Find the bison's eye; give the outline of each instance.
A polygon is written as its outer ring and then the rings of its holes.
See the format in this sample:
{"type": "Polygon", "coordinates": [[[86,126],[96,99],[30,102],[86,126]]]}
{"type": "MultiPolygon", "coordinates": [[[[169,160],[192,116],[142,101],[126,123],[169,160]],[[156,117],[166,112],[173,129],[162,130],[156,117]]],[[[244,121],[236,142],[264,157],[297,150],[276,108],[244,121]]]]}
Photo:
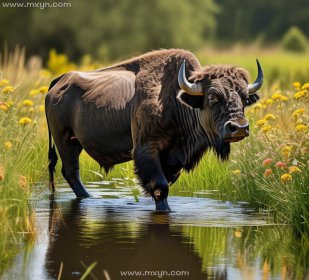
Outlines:
{"type": "Polygon", "coordinates": [[[214,94],[211,93],[209,94],[208,95],[209,106],[211,107],[213,106],[217,103],[218,103],[219,100],[214,94]]]}

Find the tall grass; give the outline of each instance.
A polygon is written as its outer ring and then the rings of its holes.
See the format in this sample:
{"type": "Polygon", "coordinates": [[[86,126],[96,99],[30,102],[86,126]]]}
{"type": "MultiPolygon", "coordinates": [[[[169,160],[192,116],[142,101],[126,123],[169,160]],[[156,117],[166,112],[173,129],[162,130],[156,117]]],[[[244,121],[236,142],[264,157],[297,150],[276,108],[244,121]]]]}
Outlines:
{"type": "Polygon", "coordinates": [[[14,53],[10,54],[6,51],[1,55],[0,69],[2,76],[0,80],[0,196],[0,217],[1,221],[0,240],[0,272],[4,269],[10,260],[15,255],[25,242],[33,241],[36,233],[34,222],[34,214],[29,206],[28,202],[32,189],[33,183],[37,181],[43,174],[44,166],[46,166],[45,154],[46,148],[45,143],[41,142],[40,135],[42,130],[43,114],[40,109],[44,95],[43,93],[37,96],[29,97],[29,91],[35,87],[40,87],[45,81],[40,76],[39,72],[41,68],[39,61],[34,61],[26,67],[23,50],[17,48],[14,53]],[[33,100],[34,105],[29,106],[22,103],[22,101],[30,98],[33,100]]]}
{"type": "Polygon", "coordinates": [[[216,197],[226,199],[226,194],[230,191],[232,184],[230,173],[229,163],[220,161],[212,151],[208,151],[202,159],[198,166],[190,173],[183,173],[177,181],[176,184],[171,187],[171,194],[180,195],[198,196],[207,194],[207,195],[216,197]],[[207,191],[209,192],[202,192],[207,191]]]}

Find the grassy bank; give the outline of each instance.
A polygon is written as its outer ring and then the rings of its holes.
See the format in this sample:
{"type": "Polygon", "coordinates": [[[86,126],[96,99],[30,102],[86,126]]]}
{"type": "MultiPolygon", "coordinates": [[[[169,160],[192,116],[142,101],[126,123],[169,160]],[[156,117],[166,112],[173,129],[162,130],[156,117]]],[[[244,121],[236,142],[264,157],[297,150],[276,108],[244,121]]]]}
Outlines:
{"type": "MultiPolygon", "coordinates": [[[[247,110],[247,115],[250,119],[252,131],[250,138],[233,145],[231,161],[223,163],[219,162],[213,154],[207,154],[196,169],[191,174],[183,174],[171,190],[172,195],[197,195],[208,190],[218,190],[215,192],[209,192],[208,196],[237,201],[247,201],[258,208],[262,207],[271,210],[277,221],[291,223],[296,232],[308,237],[309,225],[308,184],[309,180],[308,159],[309,137],[308,133],[309,117],[308,107],[309,87],[305,86],[306,75],[309,71],[309,64],[301,56],[275,51],[259,51],[253,56],[251,52],[240,54],[236,51],[232,53],[204,50],[198,54],[202,62],[213,63],[233,63],[249,69],[253,77],[256,73],[255,57],[259,57],[264,67],[266,83],[262,91],[262,101],[247,110]]],[[[33,188],[36,182],[43,181],[47,188],[47,136],[43,102],[49,83],[54,76],[77,67],[68,61],[66,56],[51,52],[47,70],[42,68],[40,58],[33,58],[25,63],[23,50],[17,50],[11,55],[7,53],[2,54],[0,68],[2,75],[0,80],[0,216],[2,223],[0,234],[0,272],[21,247],[22,243],[35,239],[34,215],[28,205],[28,198],[38,190],[33,188]]],[[[130,180],[134,179],[132,163],[126,163],[118,166],[107,176],[102,173],[98,165],[84,153],[81,159],[81,170],[84,181],[107,179],[115,177],[130,180]]],[[[93,63],[87,55],[78,69],[89,69],[98,67],[99,63],[93,63]]],[[[58,180],[63,180],[58,168],[57,176],[58,180]]]]}
{"type": "Polygon", "coordinates": [[[22,248],[24,244],[31,242],[35,239],[36,231],[34,224],[34,214],[29,206],[28,201],[32,191],[33,183],[42,178],[46,164],[45,156],[46,152],[46,148],[45,143],[41,141],[41,133],[44,128],[43,121],[44,123],[42,104],[47,88],[43,86],[48,81],[40,73],[41,70],[40,61],[33,60],[31,64],[25,65],[24,56],[24,52],[17,48],[13,54],[3,53],[1,59],[0,70],[2,74],[0,81],[0,197],[0,217],[1,221],[0,240],[0,271],[2,271],[15,254],[22,248]]]}

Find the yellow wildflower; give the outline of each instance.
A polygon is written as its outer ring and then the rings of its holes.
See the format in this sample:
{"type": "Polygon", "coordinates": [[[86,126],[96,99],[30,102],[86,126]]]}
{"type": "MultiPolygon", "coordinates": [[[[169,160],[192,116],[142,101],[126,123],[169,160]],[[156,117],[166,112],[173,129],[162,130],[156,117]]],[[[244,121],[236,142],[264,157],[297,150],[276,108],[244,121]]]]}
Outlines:
{"type": "Polygon", "coordinates": [[[293,84],[293,87],[296,89],[300,89],[301,87],[301,83],[297,81],[296,80],[293,84]]]}
{"type": "Polygon", "coordinates": [[[291,174],[296,172],[300,172],[298,173],[303,172],[296,166],[292,166],[290,167],[289,168],[289,173],[291,174]]]}
{"type": "Polygon", "coordinates": [[[14,88],[11,86],[7,86],[3,88],[2,91],[2,92],[7,94],[8,93],[13,93],[14,92],[14,88]]]}
{"type": "Polygon", "coordinates": [[[9,83],[9,80],[5,79],[1,79],[3,80],[0,80],[0,87],[3,86],[9,85],[10,81],[9,83]]]}
{"type": "Polygon", "coordinates": [[[283,157],[288,158],[289,157],[291,153],[287,151],[282,151],[281,154],[282,152],[282,156],[285,156],[283,157]]]}
{"type": "Polygon", "coordinates": [[[304,108],[300,108],[296,110],[295,110],[292,115],[293,117],[297,118],[301,115],[304,114],[305,110],[304,108]]]}
{"type": "Polygon", "coordinates": [[[7,112],[9,108],[6,104],[7,103],[1,102],[0,105],[0,110],[6,112],[7,112]]]}
{"type": "Polygon", "coordinates": [[[8,101],[4,103],[9,107],[12,107],[14,104],[14,102],[12,101],[8,101]]]}
{"type": "Polygon", "coordinates": [[[40,92],[40,91],[36,89],[32,89],[31,91],[30,89],[29,95],[33,97],[34,96],[39,94],[40,92]]]}
{"type": "Polygon", "coordinates": [[[261,131],[265,133],[269,132],[272,128],[272,126],[268,124],[264,125],[261,129],[261,131]]]}
{"type": "Polygon", "coordinates": [[[22,102],[21,104],[25,106],[33,106],[34,104],[32,100],[27,99],[23,101],[22,102]]]}
{"type": "Polygon", "coordinates": [[[235,170],[234,170],[231,172],[235,175],[237,175],[241,174],[241,170],[237,169],[235,170]]]}
{"type": "Polygon", "coordinates": [[[8,150],[11,149],[13,145],[11,141],[7,141],[4,143],[4,147],[8,150]]]}
{"type": "Polygon", "coordinates": [[[294,94],[294,99],[299,99],[305,96],[306,95],[306,91],[305,90],[301,90],[303,91],[300,91],[294,94]]]}
{"type": "Polygon", "coordinates": [[[268,113],[270,114],[267,114],[265,115],[264,120],[268,120],[267,121],[271,119],[275,120],[273,119],[277,118],[272,114],[268,113]]]}
{"type": "Polygon", "coordinates": [[[44,105],[40,105],[39,107],[39,111],[42,112],[46,111],[45,110],[45,106],[44,105]]]}
{"type": "Polygon", "coordinates": [[[264,99],[262,100],[260,100],[260,102],[262,105],[266,105],[266,100],[264,99]]]}
{"type": "Polygon", "coordinates": [[[33,121],[29,118],[27,117],[23,117],[19,120],[19,124],[24,125],[29,124],[33,121]]]}
{"type": "Polygon", "coordinates": [[[263,107],[262,104],[258,103],[259,104],[255,104],[252,108],[255,110],[261,109],[263,107]]]}
{"type": "Polygon", "coordinates": [[[39,92],[44,94],[48,92],[48,87],[47,86],[43,86],[39,88],[39,92]]]}
{"type": "Polygon", "coordinates": [[[292,152],[292,146],[291,146],[285,145],[287,146],[283,146],[281,150],[283,156],[285,157],[289,157],[291,152],[292,152]]]}
{"type": "Polygon", "coordinates": [[[242,231],[237,229],[235,232],[235,236],[238,238],[241,238],[242,236],[242,231]]]}
{"type": "Polygon", "coordinates": [[[280,92],[275,92],[277,93],[275,93],[270,97],[275,101],[283,99],[282,98],[282,94],[281,96],[280,92]]]}
{"type": "Polygon", "coordinates": [[[259,120],[256,122],[256,124],[259,128],[260,127],[266,125],[268,123],[267,120],[263,119],[259,120]]]}
{"type": "Polygon", "coordinates": [[[282,95],[281,97],[281,101],[288,101],[288,97],[282,95]]]}
{"type": "Polygon", "coordinates": [[[305,121],[301,118],[298,118],[296,122],[297,126],[299,124],[303,124],[304,122],[305,121]]]}
{"type": "Polygon", "coordinates": [[[305,83],[301,88],[303,90],[308,90],[309,88],[309,83],[305,83]]]}
{"type": "Polygon", "coordinates": [[[267,99],[266,101],[266,105],[267,103],[268,105],[273,103],[275,102],[271,99],[267,99]]]}
{"type": "Polygon", "coordinates": [[[308,130],[308,126],[307,126],[303,124],[299,124],[295,127],[295,131],[298,132],[307,132],[308,130]]]}
{"type": "Polygon", "coordinates": [[[46,69],[42,69],[39,73],[40,77],[44,78],[48,78],[52,75],[51,72],[46,69]]]}
{"type": "Polygon", "coordinates": [[[287,182],[292,180],[292,176],[289,174],[286,173],[281,176],[281,179],[283,182],[287,182]]]}
{"type": "Polygon", "coordinates": [[[279,89],[279,84],[274,84],[273,86],[272,84],[271,91],[278,91],[279,89]]]}

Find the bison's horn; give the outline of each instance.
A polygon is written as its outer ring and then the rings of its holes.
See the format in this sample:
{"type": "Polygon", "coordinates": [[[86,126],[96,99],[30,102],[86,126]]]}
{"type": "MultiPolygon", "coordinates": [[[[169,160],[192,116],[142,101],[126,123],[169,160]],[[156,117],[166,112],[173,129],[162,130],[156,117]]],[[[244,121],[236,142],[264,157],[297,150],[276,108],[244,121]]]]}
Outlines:
{"type": "Polygon", "coordinates": [[[258,74],[256,79],[254,83],[248,85],[248,89],[249,93],[253,93],[259,90],[261,87],[263,83],[263,71],[261,66],[258,60],[259,59],[256,59],[258,70],[258,74]]]}
{"type": "Polygon", "coordinates": [[[178,82],[181,89],[185,92],[190,95],[197,96],[202,96],[204,95],[202,87],[200,83],[191,83],[187,80],[186,75],[186,65],[185,60],[184,60],[180,68],[178,75],[178,82]]]}

